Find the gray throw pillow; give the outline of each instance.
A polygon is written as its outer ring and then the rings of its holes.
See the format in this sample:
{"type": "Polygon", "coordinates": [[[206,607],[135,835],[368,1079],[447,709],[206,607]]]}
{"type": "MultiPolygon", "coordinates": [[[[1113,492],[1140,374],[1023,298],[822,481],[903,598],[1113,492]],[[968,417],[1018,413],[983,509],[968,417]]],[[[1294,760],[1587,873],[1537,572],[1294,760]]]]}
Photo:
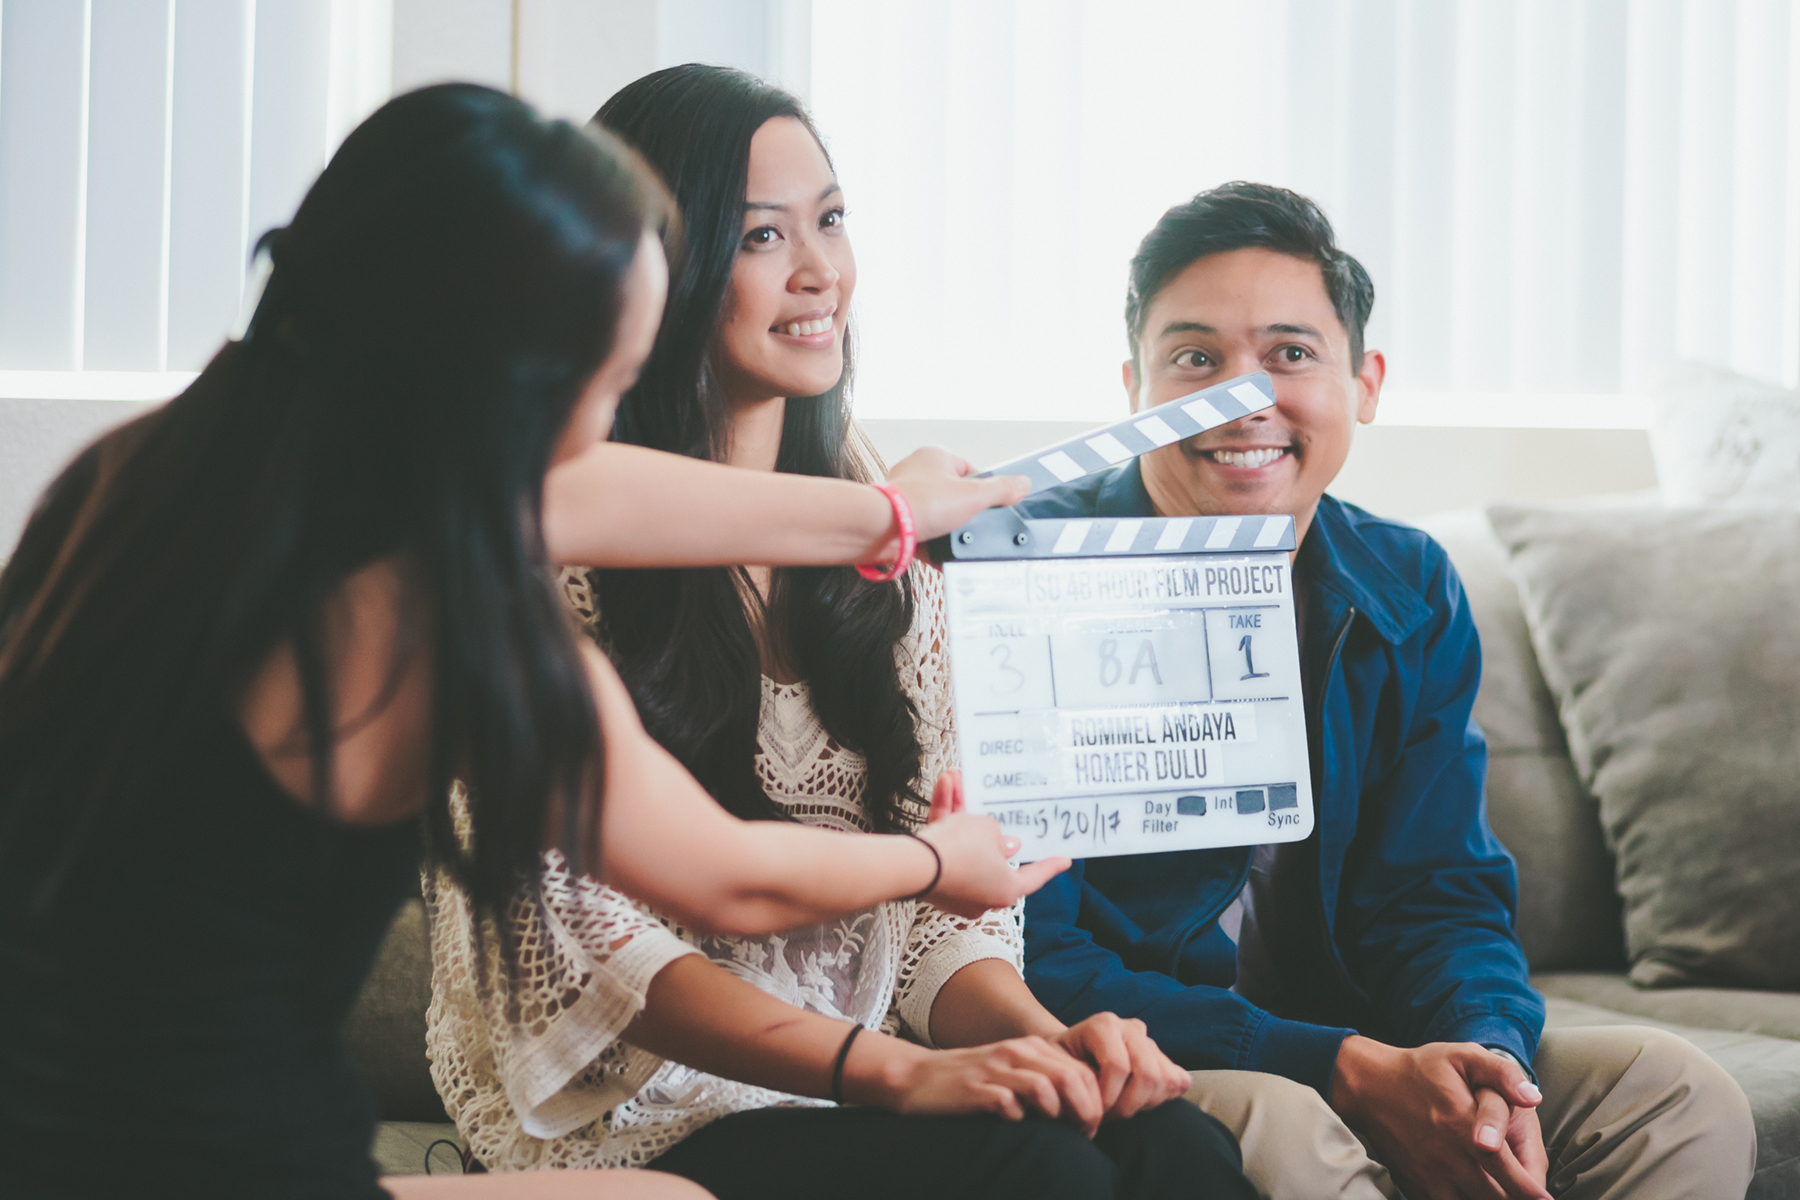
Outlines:
{"type": "Polygon", "coordinates": [[[1645,987],[1709,983],[1800,990],[1800,512],[1687,509],[1491,508],[1491,525],[1508,550],[1542,671],[1554,695],[1581,783],[1599,800],[1602,825],[1616,860],[1632,980],[1645,987]]]}

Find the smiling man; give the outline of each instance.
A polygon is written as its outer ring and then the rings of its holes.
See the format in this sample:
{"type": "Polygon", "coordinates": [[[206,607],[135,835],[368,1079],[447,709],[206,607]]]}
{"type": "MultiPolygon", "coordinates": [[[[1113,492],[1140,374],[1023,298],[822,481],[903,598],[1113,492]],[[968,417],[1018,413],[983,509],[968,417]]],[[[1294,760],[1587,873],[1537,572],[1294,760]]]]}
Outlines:
{"type": "Polygon", "coordinates": [[[1454,568],[1430,537],[1324,494],[1348,457],[1356,424],[1374,419],[1387,364],[1362,341],[1375,289],[1313,202],[1280,188],[1236,182],[1168,211],[1133,258],[1126,313],[1131,352],[1123,378],[1134,412],[1261,370],[1274,379],[1274,407],[1021,504],[1030,515],[1127,517],[1286,513],[1296,518],[1295,589],[1317,822],[1300,844],[1116,857],[1079,863],[1027,901],[1026,978],[1043,1003],[1066,1022],[1105,1010],[1142,1019],[1166,1053],[1195,1072],[1193,1099],[1239,1134],[1250,1179],[1273,1198],[1404,1195],[1413,1200],[1484,1197],[1742,1197],[1755,1163],[1754,1133],[1745,1096],[1720,1068],[1676,1036],[1639,1026],[1542,1033],[1544,1010],[1514,932],[1517,871],[1484,819],[1485,740],[1470,718],[1481,670],[1476,633],[1454,568]]]}

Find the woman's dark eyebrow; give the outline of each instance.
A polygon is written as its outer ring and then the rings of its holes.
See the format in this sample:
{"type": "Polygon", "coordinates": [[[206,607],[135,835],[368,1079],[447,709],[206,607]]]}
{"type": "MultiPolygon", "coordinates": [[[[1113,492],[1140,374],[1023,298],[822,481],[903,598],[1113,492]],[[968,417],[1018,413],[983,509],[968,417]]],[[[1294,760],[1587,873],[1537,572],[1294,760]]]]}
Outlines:
{"type": "MultiPolygon", "coordinates": [[[[763,210],[784,212],[788,210],[788,205],[766,202],[747,201],[745,206],[746,210],[763,210]]],[[[814,203],[822,202],[834,193],[841,192],[841,185],[834,180],[829,186],[822,191],[814,203]]]]}

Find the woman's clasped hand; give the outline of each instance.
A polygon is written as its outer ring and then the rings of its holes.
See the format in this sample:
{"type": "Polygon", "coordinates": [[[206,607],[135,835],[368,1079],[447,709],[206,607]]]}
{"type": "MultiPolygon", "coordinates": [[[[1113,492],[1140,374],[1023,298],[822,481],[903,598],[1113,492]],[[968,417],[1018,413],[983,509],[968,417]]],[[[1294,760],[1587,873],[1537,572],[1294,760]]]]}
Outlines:
{"type": "Polygon", "coordinates": [[[1126,1119],[1184,1095],[1192,1084],[1189,1074],[1166,1057],[1146,1035],[1143,1022],[1101,1012],[1052,1037],[1024,1036],[968,1048],[933,1052],[915,1047],[896,1064],[867,1065],[872,1055],[859,1058],[854,1045],[846,1065],[844,1095],[848,1102],[878,1105],[904,1114],[925,1115],[990,1112],[1017,1120],[1031,1113],[1067,1121],[1092,1137],[1105,1119],[1126,1119]]]}

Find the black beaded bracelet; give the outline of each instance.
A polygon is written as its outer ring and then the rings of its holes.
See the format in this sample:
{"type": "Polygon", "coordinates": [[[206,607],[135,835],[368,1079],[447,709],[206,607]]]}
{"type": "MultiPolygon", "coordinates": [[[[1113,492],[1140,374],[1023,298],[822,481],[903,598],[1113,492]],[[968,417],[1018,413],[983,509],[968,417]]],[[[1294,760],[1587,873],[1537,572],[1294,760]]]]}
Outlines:
{"type": "Polygon", "coordinates": [[[909,830],[904,832],[905,836],[911,837],[929,850],[933,855],[936,864],[932,880],[925,888],[905,899],[918,900],[923,899],[936,889],[941,880],[943,872],[943,861],[940,853],[936,847],[926,839],[916,833],[909,830]]]}
{"type": "Polygon", "coordinates": [[[852,1045],[864,1028],[860,1025],[853,1025],[841,1046],[834,1064],[831,1083],[831,1099],[835,1104],[843,1105],[842,1082],[848,1055],[852,1045]]]}

